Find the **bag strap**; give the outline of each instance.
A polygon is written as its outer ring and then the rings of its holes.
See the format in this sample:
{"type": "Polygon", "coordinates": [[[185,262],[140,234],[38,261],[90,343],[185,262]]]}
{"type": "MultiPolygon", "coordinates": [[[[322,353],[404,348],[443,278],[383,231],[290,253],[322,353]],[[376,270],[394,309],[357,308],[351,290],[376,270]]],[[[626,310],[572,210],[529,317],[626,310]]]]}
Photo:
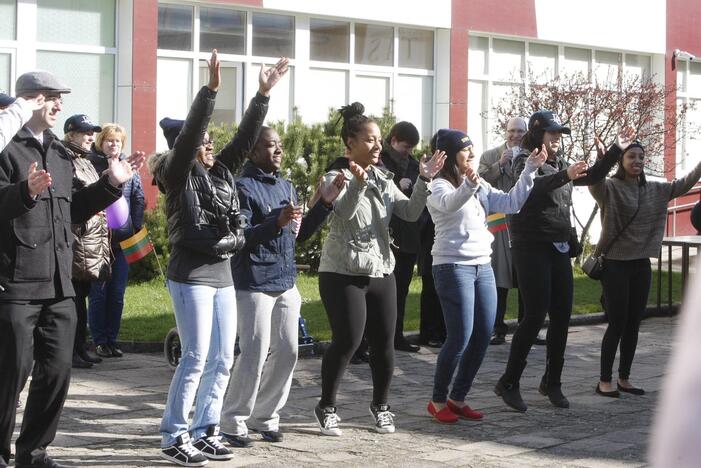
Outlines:
{"type": "Polygon", "coordinates": [[[641,189],[638,185],[638,204],[635,212],[628,222],[625,225],[616,235],[608,245],[606,249],[601,249],[601,256],[605,256],[608,251],[610,250],[614,243],[618,240],[620,236],[630,225],[636,217],[639,211],[640,207],[640,195],[641,189]]]}

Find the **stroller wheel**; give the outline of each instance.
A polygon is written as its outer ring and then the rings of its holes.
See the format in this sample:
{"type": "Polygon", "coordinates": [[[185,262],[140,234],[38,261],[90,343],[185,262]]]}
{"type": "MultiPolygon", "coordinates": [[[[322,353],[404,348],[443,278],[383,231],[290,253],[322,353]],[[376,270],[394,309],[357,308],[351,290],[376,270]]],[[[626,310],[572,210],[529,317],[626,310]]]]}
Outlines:
{"type": "Polygon", "coordinates": [[[176,368],[179,362],[181,355],[181,345],[177,328],[172,328],[168,333],[164,341],[164,354],[166,359],[168,363],[172,368],[176,368]]]}

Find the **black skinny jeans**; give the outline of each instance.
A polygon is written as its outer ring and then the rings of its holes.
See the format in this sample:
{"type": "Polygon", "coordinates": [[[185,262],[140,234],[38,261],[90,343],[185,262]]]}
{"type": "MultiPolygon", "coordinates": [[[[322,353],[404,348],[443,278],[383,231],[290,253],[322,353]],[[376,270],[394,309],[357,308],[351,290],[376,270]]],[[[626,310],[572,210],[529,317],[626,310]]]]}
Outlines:
{"type": "MultiPolygon", "coordinates": [[[[494,328],[494,333],[498,335],[506,335],[508,331],[508,327],[505,323],[505,315],[507,307],[507,303],[509,288],[505,288],[497,287],[497,307],[494,328]]],[[[517,288],[515,292],[518,296],[518,311],[517,320],[520,324],[523,318],[523,301],[517,288]]]]}
{"type": "Polygon", "coordinates": [[[647,303],[651,282],[651,265],[649,259],[642,259],[623,261],[606,259],[604,265],[604,272],[601,280],[608,318],[608,325],[602,341],[601,352],[601,367],[600,380],[604,382],[610,382],[612,378],[612,371],[617,349],[620,343],[619,379],[625,380],[629,378],[631,368],[637,345],[639,328],[647,303]]]}
{"type": "Polygon", "coordinates": [[[331,343],[324,355],[322,362],[322,396],[319,403],[320,407],[335,406],[339,384],[353,354],[360,344],[365,330],[369,348],[370,362],[373,384],[373,405],[387,404],[389,388],[394,368],[394,336],[397,311],[395,278],[393,274],[380,278],[374,278],[323,272],[319,274],[319,292],[329,320],[332,333],[331,343]]]}
{"type": "Polygon", "coordinates": [[[526,365],[526,358],[548,314],[550,320],[547,333],[545,383],[550,386],[559,386],[563,364],[573,297],[573,277],[569,254],[558,251],[551,242],[529,244],[525,246],[512,247],[512,257],[524,306],[524,316],[513,336],[507,367],[502,381],[508,384],[517,384],[526,365]]]}
{"type": "Polygon", "coordinates": [[[76,294],[75,298],[77,322],[76,323],[76,331],[74,343],[74,354],[78,354],[85,351],[86,346],[87,330],[87,317],[88,313],[86,301],[88,297],[91,285],[91,283],[86,281],[85,282],[73,280],[73,286],[76,294]]]}
{"type": "Polygon", "coordinates": [[[426,344],[430,341],[437,341],[444,342],[447,334],[444,318],[439,298],[436,291],[432,273],[429,271],[427,275],[422,275],[422,288],[420,298],[420,339],[421,343],[426,344]]]}

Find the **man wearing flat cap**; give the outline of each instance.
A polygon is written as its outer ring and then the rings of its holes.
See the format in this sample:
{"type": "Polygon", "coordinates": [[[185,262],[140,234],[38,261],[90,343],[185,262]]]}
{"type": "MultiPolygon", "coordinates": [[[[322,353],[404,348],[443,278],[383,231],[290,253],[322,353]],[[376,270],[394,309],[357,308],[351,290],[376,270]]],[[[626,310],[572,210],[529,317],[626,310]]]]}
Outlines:
{"type": "Polygon", "coordinates": [[[61,467],[44,451],[54,438],[69,384],[76,318],[73,287],[71,283],[72,249],[71,222],[83,222],[119,198],[121,191],[120,187],[143,162],[143,156],[132,161],[114,162],[96,183],[74,191],[74,166],[64,146],[51,131],[62,108],[62,95],[71,91],[49,72],[36,71],[22,74],[15,83],[18,98],[30,99],[42,95],[45,99],[44,105],[33,111],[31,118],[19,131],[0,154],[0,363],[0,468],[9,463],[11,439],[15,423],[15,403],[30,373],[32,378],[20,433],[16,443],[15,467],[61,467]]]}

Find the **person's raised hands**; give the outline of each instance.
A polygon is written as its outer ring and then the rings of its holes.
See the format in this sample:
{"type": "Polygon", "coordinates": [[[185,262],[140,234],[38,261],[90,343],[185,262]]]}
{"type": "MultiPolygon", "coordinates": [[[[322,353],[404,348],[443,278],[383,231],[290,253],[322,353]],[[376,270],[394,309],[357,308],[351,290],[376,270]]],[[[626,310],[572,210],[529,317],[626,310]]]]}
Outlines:
{"type": "Polygon", "coordinates": [[[216,92],[220,85],[221,80],[220,61],[218,57],[217,49],[213,49],[210,59],[206,61],[209,71],[209,81],[207,87],[212,91],[216,92]]]}
{"type": "Polygon", "coordinates": [[[572,181],[579,179],[585,176],[588,168],[588,165],[586,161],[578,161],[571,165],[567,169],[567,174],[568,178],[572,181]]]}
{"type": "Polygon", "coordinates": [[[436,150],[430,159],[424,154],[419,162],[420,175],[426,178],[433,179],[443,167],[446,157],[445,151],[436,150]]]}
{"type": "Polygon", "coordinates": [[[615,143],[621,151],[625,152],[627,148],[636,138],[637,134],[634,128],[630,126],[626,126],[621,129],[616,138],[615,143]]]}
{"type": "Polygon", "coordinates": [[[363,181],[367,181],[368,177],[368,175],[366,171],[361,166],[356,163],[350,160],[349,165],[349,169],[351,172],[358,180],[363,181]]]}
{"type": "Polygon", "coordinates": [[[538,147],[533,150],[527,159],[526,164],[532,167],[538,168],[542,167],[547,159],[547,150],[544,144],[539,151],[538,147]]]}
{"type": "Polygon", "coordinates": [[[258,92],[265,96],[269,96],[270,91],[288,71],[289,67],[289,58],[283,57],[273,66],[268,68],[263,64],[261,64],[261,68],[259,74],[259,88],[258,92]]]}

